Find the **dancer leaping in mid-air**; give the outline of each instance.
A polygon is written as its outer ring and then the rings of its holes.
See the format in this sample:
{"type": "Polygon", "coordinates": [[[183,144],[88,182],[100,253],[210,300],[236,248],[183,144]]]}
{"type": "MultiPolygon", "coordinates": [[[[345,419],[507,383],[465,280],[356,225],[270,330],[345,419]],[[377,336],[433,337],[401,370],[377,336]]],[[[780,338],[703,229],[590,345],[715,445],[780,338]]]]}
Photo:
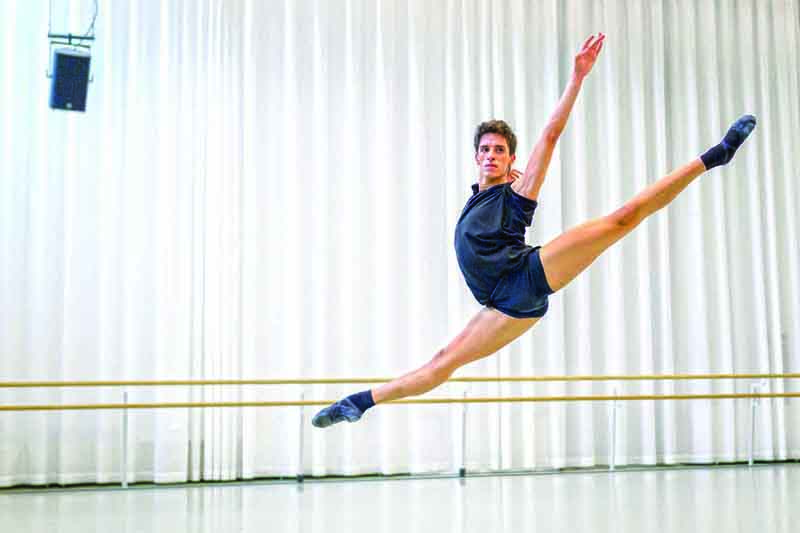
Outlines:
{"type": "Polygon", "coordinates": [[[731,126],[721,142],[696,158],[653,183],[612,213],[572,228],[541,247],[531,247],[525,244],[525,229],[531,224],[539,193],[554,149],[583,83],[603,47],[605,35],[589,36],[575,57],[572,76],[556,108],[533,150],[523,174],[510,168],[515,160],[516,136],[504,121],[493,120],[479,124],[474,137],[475,156],[479,177],[456,225],[455,246],[458,262],[468,286],[480,304],[485,306],[450,343],[420,368],[378,387],[351,395],[320,411],[312,420],[313,426],[324,427],[343,421],[358,421],[365,411],[377,404],[425,393],[447,380],[459,367],[494,353],[529,330],[547,311],[549,295],[563,288],[609,247],[634,229],[645,218],[667,205],[691,182],[706,171],[729,162],[756,125],[756,119],[745,114],[731,126]]]}

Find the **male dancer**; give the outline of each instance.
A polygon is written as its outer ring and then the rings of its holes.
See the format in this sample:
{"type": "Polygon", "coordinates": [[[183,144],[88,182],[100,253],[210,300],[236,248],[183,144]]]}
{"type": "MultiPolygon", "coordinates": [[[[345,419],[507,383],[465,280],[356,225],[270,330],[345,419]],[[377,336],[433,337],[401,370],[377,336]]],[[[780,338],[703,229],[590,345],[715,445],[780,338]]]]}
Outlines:
{"type": "Polygon", "coordinates": [[[342,421],[358,421],[365,411],[377,404],[425,393],[448,379],[459,367],[494,353],[529,330],[546,313],[549,295],[561,289],[592,263],[602,252],[631,231],[645,218],[668,204],[694,179],[711,168],[728,163],[755,126],[757,120],[751,115],[744,115],[732,125],[722,141],[697,158],[656,181],[614,212],[571,229],[541,247],[532,248],[524,243],[525,228],[531,224],[539,193],[554,149],[582,85],[602,49],[605,35],[589,36],[575,57],[572,78],[532,152],[523,175],[510,167],[515,160],[516,136],[504,121],[490,121],[479,124],[474,138],[475,160],[479,168],[479,178],[456,226],[455,245],[459,266],[472,293],[484,307],[450,343],[419,369],[373,389],[351,395],[320,411],[311,422],[315,427],[326,427],[342,421]]]}

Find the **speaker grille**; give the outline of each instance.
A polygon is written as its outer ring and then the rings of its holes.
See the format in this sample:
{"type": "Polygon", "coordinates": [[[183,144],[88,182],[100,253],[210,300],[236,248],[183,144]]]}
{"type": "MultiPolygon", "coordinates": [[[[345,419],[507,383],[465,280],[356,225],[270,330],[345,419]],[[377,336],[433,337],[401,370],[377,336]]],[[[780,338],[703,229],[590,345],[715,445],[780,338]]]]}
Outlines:
{"type": "Polygon", "coordinates": [[[90,55],[73,49],[59,49],[54,51],[54,68],[51,87],[50,100],[50,108],[57,109],[79,111],[85,111],[90,65],[90,55]]]}

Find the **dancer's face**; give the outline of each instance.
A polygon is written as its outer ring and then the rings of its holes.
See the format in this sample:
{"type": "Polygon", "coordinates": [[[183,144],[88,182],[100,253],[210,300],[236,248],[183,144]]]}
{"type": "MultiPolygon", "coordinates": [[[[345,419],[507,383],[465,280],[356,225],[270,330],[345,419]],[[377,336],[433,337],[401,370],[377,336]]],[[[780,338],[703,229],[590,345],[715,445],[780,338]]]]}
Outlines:
{"type": "Polygon", "coordinates": [[[506,139],[502,135],[494,133],[486,133],[481,137],[475,158],[476,162],[479,167],[480,176],[489,180],[496,180],[507,176],[516,157],[510,154],[506,139]]]}

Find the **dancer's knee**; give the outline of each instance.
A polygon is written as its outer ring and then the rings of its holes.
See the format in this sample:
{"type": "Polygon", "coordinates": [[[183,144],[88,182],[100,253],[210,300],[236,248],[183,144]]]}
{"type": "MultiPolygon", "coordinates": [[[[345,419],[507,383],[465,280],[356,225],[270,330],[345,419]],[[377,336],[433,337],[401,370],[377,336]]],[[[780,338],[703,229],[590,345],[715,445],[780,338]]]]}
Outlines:
{"type": "Polygon", "coordinates": [[[424,378],[426,388],[429,390],[448,380],[458,368],[458,365],[446,350],[440,350],[425,366],[425,371],[424,378]]]}
{"type": "Polygon", "coordinates": [[[430,376],[431,380],[437,384],[444,382],[452,375],[457,368],[450,356],[449,358],[446,350],[442,349],[436,354],[430,362],[429,365],[430,376]]]}
{"type": "Polygon", "coordinates": [[[628,227],[637,225],[645,216],[643,207],[634,202],[629,202],[624,205],[607,216],[607,219],[616,226],[621,226],[628,227]]]}

